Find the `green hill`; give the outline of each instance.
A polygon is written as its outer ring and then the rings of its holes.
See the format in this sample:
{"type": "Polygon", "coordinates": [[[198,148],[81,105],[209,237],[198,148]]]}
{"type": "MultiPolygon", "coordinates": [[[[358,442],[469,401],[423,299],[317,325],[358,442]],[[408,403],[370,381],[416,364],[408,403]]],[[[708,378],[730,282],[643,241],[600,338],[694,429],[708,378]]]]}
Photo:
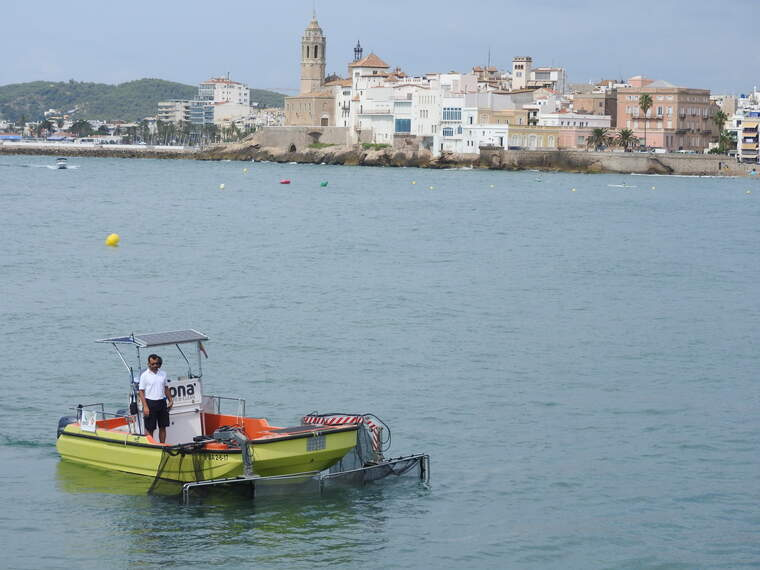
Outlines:
{"type": "MultiPolygon", "coordinates": [[[[137,121],[156,114],[158,101],[173,99],[192,99],[197,93],[197,87],[158,79],[141,79],[116,85],[70,81],[66,82],[52,82],[40,81],[0,86],[0,117],[12,121],[19,121],[22,117],[29,121],[40,120],[49,108],[65,112],[77,108],[76,117],[84,119],[137,121]]],[[[259,102],[260,106],[284,106],[284,95],[270,91],[251,89],[251,100],[259,102]]]]}

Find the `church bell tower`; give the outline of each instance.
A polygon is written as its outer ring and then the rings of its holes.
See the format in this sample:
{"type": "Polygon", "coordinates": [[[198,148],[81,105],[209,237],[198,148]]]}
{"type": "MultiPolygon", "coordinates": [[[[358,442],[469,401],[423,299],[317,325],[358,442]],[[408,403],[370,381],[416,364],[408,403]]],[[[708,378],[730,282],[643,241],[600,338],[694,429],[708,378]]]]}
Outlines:
{"type": "Polygon", "coordinates": [[[314,14],[312,19],[305,31],[301,41],[301,71],[300,94],[306,94],[319,89],[324,83],[326,64],[326,38],[316,19],[316,14],[314,14]]]}

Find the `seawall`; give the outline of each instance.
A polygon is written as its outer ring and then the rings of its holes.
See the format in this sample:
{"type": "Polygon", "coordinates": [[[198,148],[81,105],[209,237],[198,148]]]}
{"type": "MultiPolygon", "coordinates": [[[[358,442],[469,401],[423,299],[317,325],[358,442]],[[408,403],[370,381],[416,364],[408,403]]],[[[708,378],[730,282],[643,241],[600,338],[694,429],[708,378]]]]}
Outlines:
{"type": "Polygon", "coordinates": [[[75,144],[45,143],[16,143],[0,142],[0,154],[29,155],[51,155],[69,157],[100,157],[123,158],[191,158],[198,153],[197,149],[173,146],[127,145],[75,144]]]}

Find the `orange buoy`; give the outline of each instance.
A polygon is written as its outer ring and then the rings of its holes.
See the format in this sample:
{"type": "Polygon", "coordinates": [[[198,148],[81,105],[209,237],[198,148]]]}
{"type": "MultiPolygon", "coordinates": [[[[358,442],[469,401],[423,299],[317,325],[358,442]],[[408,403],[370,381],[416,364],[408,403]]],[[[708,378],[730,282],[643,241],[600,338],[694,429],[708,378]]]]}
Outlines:
{"type": "Polygon", "coordinates": [[[292,182],[288,179],[282,179],[281,181],[280,179],[280,184],[289,184],[292,182]]]}

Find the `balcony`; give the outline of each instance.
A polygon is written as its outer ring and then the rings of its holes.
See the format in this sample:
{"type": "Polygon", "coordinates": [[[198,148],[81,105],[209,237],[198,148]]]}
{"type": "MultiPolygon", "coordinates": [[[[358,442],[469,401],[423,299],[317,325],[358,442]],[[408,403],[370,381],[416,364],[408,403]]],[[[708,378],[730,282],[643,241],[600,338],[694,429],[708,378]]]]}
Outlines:
{"type": "Polygon", "coordinates": [[[368,115],[391,115],[392,113],[390,107],[383,107],[377,106],[379,107],[372,107],[361,110],[363,111],[359,114],[368,115]]]}

